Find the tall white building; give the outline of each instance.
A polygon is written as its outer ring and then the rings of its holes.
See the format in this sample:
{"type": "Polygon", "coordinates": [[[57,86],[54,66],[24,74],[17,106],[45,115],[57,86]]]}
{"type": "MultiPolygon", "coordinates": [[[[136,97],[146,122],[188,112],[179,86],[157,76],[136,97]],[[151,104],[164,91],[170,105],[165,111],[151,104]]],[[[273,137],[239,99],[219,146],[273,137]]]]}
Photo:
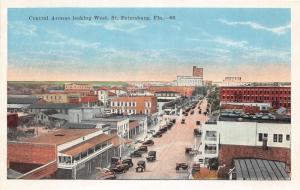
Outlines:
{"type": "Polygon", "coordinates": [[[207,159],[211,158],[218,157],[219,153],[219,145],[231,145],[252,146],[259,147],[263,146],[263,139],[267,139],[267,146],[271,147],[290,148],[291,144],[290,138],[291,132],[291,123],[268,123],[248,122],[226,121],[219,121],[215,124],[204,124],[200,129],[202,133],[201,140],[202,143],[199,148],[200,154],[195,157],[195,161],[206,166],[207,162],[207,159]]]}
{"type": "Polygon", "coordinates": [[[203,77],[186,76],[185,76],[177,76],[177,86],[203,86],[203,77]]]}

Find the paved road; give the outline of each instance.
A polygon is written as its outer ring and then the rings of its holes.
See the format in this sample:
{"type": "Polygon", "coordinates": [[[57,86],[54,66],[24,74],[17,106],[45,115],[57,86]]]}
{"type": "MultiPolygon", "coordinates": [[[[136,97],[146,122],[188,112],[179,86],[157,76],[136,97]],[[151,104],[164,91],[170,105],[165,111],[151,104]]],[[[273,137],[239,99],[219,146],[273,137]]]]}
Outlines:
{"type": "MultiPolygon", "coordinates": [[[[148,149],[157,151],[157,160],[153,162],[146,162],[146,171],[142,173],[136,173],[135,170],[136,163],[140,160],[146,160],[146,154],[143,155],[143,158],[133,158],[134,167],[124,174],[117,175],[117,179],[188,179],[188,172],[184,172],[176,173],[175,167],[177,162],[187,162],[189,165],[192,161],[192,157],[185,154],[185,146],[192,146],[196,143],[193,135],[193,131],[196,126],[196,121],[200,119],[201,123],[207,120],[206,116],[198,114],[198,104],[193,115],[189,114],[186,118],[186,124],[181,124],[181,118],[177,119],[175,127],[172,127],[172,129],[167,131],[161,138],[154,138],[155,143],[153,146],[149,146],[148,149]]],[[[208,101],[204,100],[201,105],[201,109],[205,111],[208,101]]]]}

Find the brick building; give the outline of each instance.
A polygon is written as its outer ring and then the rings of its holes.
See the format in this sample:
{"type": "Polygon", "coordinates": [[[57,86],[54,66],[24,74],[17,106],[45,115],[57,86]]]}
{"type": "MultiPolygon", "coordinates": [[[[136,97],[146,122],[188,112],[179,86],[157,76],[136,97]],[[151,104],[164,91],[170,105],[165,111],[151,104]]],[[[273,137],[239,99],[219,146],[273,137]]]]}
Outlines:
{"type": "Polygon", "coordinates": [[[119,147],[120,146],[113,143],[114,136],[104,134],[102,130],[93,128],[95,129],[61,129],[57,131],[51,132],[35,137],[26,140],[22,142],[8,142],[8,149],[7,168],[11,171],[16,171],[21,175],[17,178],[35,179],[37,178],[76,179],[84,179],[96,172],[96,167],[107,167],[111,157],[118,156],[121,154],[119,147]]]}
{"type": "Polygon", "coordinates": [[[121,114],[126,113],[130,115],[133,114],[143,114],[147,115],[152,114],[157,112],[157,100],[155,96],[122,96],[124,97],[119,97],[111,99],[111,113],[121,114]]]}
{"type": "Polygon", "coordinates": [[[276,109],[283,107],[287,108],[289,111],[291,108],[291,87],[266,86],[239,86],[237,87],[220,87],[220,100],[221,104],[224,103],[231,103],[229,104],[236,103],[270,103],[273,108],[276,109]]]}
{"type": "Polygon", "coordinates": [[[195,87],[181,86],[152,86],[148,88],[148,91],[154,94],[157,92],[168,91],[176,92],[180,94],[182,96],[188,96],[188,97],[192,96],[195,89],[195,87]]]}
{"type": "Polygon", "coordinates": [[[199,77],[203,78],[203,68],[198,68],[197,66],[193,66],[193,77],[199,77]]]}

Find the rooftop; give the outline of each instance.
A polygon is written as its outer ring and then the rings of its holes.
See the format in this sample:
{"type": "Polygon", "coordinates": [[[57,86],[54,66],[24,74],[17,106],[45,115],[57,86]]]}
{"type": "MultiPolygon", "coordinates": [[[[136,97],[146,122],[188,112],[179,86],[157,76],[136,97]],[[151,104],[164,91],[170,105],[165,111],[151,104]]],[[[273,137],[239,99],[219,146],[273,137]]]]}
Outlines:
{"type": "Polygon", "coordinates": [[[80,107],[81,106],[76,104],[60,103],[48,103],[46,104],[33,104],[28,107],[28,109],[68,109],[80,107]]]}
{"type": "Polygon", "coordinates": [[[234,164],[236,171],[236,179],[239,180],[290,180],[290,177],[285,169],[286,168],[284,163],[282,162],[266,160],[258,159],[234,159],[234,164]]]}
{"type": "Polygon", "coordinates": [[[62,151],[60,152],[67,155],[71,155],[72,156],[88,150],[88,149],[93,147],[97,145],[98,144],[102,143],[109,140],[113,138],[112,136],[104,134],[102,134],[83,142],[77,145],[62,151]]]}
{"type": "Polygon", "coordinates": [[[60,129],[60,130],[53,132],[46,133],[36,137],[30,138],[25,140],[25,142],[34,143],[52,144],[57,145],[63,144],[67,142],[71,141],[84,136],[95,132],[99,130],[100,129],[60,129]]]}
{"type": "Polygon", "coordinates": [[[8,95],[7,99],[7,103],[10,104],[32,104],[38,101],[39,99],[38,97],[30,95],[8,95]]]}

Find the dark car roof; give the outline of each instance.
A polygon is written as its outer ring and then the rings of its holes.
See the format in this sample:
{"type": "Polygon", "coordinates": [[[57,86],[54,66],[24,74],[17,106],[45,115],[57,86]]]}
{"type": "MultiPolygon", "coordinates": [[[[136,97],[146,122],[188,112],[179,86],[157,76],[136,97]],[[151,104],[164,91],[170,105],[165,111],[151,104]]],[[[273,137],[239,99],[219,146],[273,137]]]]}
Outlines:
{"type": "Polygon", "coordinates": [[[141,161],[138,161],[137,165],[141,165],[145,164],[145,161],[143,160],[139,160],[141,161]]]}
{"type": "Polygon", "coordinates": [[[148,155],[156,155],[156,151],[150,151],[149,150],[148,155]]]}

